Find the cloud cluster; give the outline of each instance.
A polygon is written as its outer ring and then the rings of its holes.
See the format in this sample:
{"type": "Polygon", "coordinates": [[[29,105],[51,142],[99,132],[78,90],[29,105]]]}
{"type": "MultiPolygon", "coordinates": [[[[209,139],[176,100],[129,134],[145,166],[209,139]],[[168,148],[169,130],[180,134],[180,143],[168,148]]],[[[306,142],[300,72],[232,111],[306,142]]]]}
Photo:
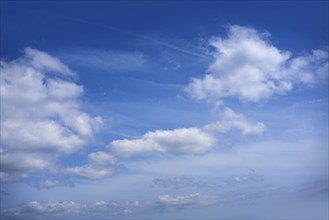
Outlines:
{"type": "MultiPolygon", "coordinates": [[[[328,192],[328,186],[326,181],[321,181],[300,185],[296,185],[288,187],[270,187],[254,188],[247,191],[236,190],[213,195],[209,195],[198,193],[194,193],[182,195],[160,195],[157,199],[146,201],[141,201],[137,200],[133,201],[119,202],[114,200],[110,201],[99,201],[90,204],[71,201],[31,201],[14,207],[1,210],[1,217],[8,219],[43,219],[51,217],[54,218],[77,218],[81,219],[90,218],[128,218],[136,214],[146,213],[159,215],[159,212],[164,213],[173,212],[186,209],[196,209],[209,206],[214,205],[216,209],[227,204],[239,203],[243,200],[254,200],[255,202],[262,198],[277,197],[284,199],[294,198],[293,201],[295,205],[298,198],[310,198],[309,195],[322,199],[324,198],[323,192],[328,192]]],[[[269,201],[265,199],[260,201],[269,201]]],[[[250,209],[250,202],[248,206],[250,209]]]]}
{"type": "Polygon", "coordinates": [[[83,87],[75,83],[76,74],[72,71],[58,59],[44,52],[30,48],[25,48],[23,57],[9,62],[5,61],[1,61],[1,129],[1,180],[11,180],[16,178],[25,176],[29,171],[43,170],[47,169],[53,171],[57,157],[62,154],[69,154],[75,152],[80,149],[93,139],[94,135],[99,129],[102,124],[102,120],[99,116],[93,117],[82,110],[79,98],[83,92],[83,87]]]}
{"type": "Polygon", "coordinates": [[[323,50],[315,50],[310,54],[294,57],[289,52],[280,50],[266,39],[267,34],[261,33],[252,28],[235,25],[229,26],[229,32],[227,38],[216,37],[210,40],[210,45],[215,48],[214,59],[213,63],[208,67],[207,74],[202,78],[194,78],[185,89],[186,93],[193,99],[198,100],[218,101],[228,97],[236,97],[243,101],[256,102],[267,99],[276,94],[283,94],[291,90],[295,83],[312,84],[315,80],[327,78],[328,62],[328,52],[323,50]]]}
{"type": "Polygon", "coordinates": [[[50,216],[53,218],[86,218],[90,217],[97,218],[105,218],[119,216],[125,216],[142,212],[167,211],[171,211],[204,206],[213,204],[218,200],[213,196],[202,195],[198,193],[192,193],[194,194],[176,196],[166,195],[161,196],[157,199],[152,201],[133,201],[122,203],[115,201],[98,201],[92,204],[87,204],[70,201],[33,201],[11,208],[2,211],[1,216],[7,219],[20,219],[43,218],[47,218],[50,216]]]}
{"type": "Polygon", "coordinates": [[[51,216],[53,218],[68,217],[72,217],[80,214],[86,207],[85,205],[76,202],[70,201],[58,202],[60,201],[46,201],[42,202],[38,201],[32,201],[25,204],[12,208],[6,210],[1,213],[1,216],[7,219],[20,219],[47,218],[51,216]]]}

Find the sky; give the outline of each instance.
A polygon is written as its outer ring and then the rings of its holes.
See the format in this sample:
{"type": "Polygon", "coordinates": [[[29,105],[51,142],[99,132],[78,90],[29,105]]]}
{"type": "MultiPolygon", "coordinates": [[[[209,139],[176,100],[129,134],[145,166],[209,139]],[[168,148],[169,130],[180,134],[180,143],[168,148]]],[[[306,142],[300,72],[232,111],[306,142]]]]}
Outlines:
{"type": "Polygon", "coordinates": [[[0,146],[1,219],[328,219],[328,1],[81,1],[17,1],[1,0],[0,23],[1,93],[0,146]]]}

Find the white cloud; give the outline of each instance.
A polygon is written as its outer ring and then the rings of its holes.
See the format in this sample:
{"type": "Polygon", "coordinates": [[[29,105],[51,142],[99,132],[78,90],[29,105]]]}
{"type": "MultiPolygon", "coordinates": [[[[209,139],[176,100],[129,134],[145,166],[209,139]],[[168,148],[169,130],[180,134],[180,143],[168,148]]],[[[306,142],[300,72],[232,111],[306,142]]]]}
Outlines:
{"type": "Polygon", "coordinates": [[[236,129],[240,130],[242,134],[247,135],[247,134],[251,134],[262,135],[265,130],[265,126],[263,123],[257,122],[252,121],[244,116],[245,115],[235,113],[232,109],[226,107],[221,115],[221,119],[217,122],[208,124],[204,126],[204,130],[211,132],[218,132],[225,133],[229,131],[229,130],[236,129]]]}
{"type": "Polygon", "coordinates": [[[27,47],[24,52],[25,52],[24,63],[28,63],[29,64],[34,68],[38,69],[40,71],[48,71],[55,72],[61,74],[65,76],[71,76],[69,77],[75,76],[75,73],[71,70],[58,59],[44,52],[28,47],[27,47]]]}
{"type": "Polygon", "coordinates": [[[70,167],[66,168],[65,171],[68,174],[74,175],[80,177],[88,179],[102,179],[114,175],[114,171],[113,167],[116,163],[118,159],[108,152],[103,151],[99,151],[97,152],[93,152],[89,154],[88,155],[88,163],[82,166],[70,167]]]}
{"type": "Polygon", "coordinates": [[[213,148],[218,140],[214,137],[216,133],[225,133],[235,129],[240,130],[242,134],[247,135],[251,134],[262,135],[265,129],[265,125],[259,122],[255,122],[247,118],[241,114],[237,114],[231,108],[225,108],[224,112],[222,113],[219,121],[205,125],[201,128],[191,127],[193,128],[181,128],[170,130],[161,130],[151,131],[145,134],[141,138],[135,139],[130,139],[114,140],[108,145],[108,149],[115,155],[119,157],[127,157],[140,154],[145,154],[155,152],[177,154],[201,154],[207,152],[213,148]]]}
{"type": "Polygon", "coordinates": [[[112,141],[108,147],[112,151],[117,155],[125,157],[134,155],[139,154],[153,152],[173,153],[184,154],[198,154],[206,152],[214,146],[216,139],[210,134],[204,132],[200,129],[196,128],[179,128],[181,129],[167,130],[157,130],[154,132],[149,132],[145,134],[142,138],[130,140],[126,139],[120,140],[116,140],[112,141]]]}
{"type": "Polygon", "coordinates": [[[88,157],[89,162],[93,164],[99,164],[101,165],[112,164],[112,165],[116,163],[117,159],[117,158],[110,154],[106,152],[100,151],[96,152],[94,152],[89,154],[88,157]]]}
{"type": "Polygon", "coordinates": [[[83,112],[79,103],[79,98],[83,92],[83,87],[71,80],[77,75],[58,59],[44,52],[30,48],[26,48],[23,57],[9,62],[1,61],[1,146],[2,150],[1,155],[1,165],[2,176],[6,176],[6,180],[12,175],[21,176],[26,172],[45,169],[51,169],[55,162],[58,155],[63,154],[69,154],[75,152],[80,149],[91,140],[102,124],[102,119],[99,117],[92,117],[88,114],[83,112]]]}
{"type": "Polygon", "coordinates": [[[100,179],[108,177],[113,175],[114,173],[114,171],[112,169],[108,168],[93,166],[89,164],[82,166],[70,167],[65,169],[65,172],[69,174],[70,174],[84,178],[91,179],[100,179]]]}
{"type": "Polygon", "coordinates": [[[218,37],[210,40],[210,45],[215,48],[217,52],[213,54],[214,58],[214,62],[209,67],[206,75],[202,78],[194,78],[185,89],[187,93],[192,99],[199,100],[204,100],[217,101],[227,97],[237,97],[241,100],[255,102],[270,98],[273,94],[283,94],[291,90],[294,83],[312,84],[316,78],[327,77],[328,57],[328,51],[316,50],[310,55],[306,55],[293,58],[289,52],[280,50],[265,39],[265,35],[251,28],[234,25],[229,27],[229,33],[226,39],[218,37]]]}

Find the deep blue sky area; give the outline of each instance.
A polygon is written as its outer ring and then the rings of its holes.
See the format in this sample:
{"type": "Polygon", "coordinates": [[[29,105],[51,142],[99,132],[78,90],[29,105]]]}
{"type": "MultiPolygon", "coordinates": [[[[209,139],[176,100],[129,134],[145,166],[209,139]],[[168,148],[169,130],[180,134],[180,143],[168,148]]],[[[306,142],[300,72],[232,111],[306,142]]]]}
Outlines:
{"type": "Polygon", "coordinates": [[[90,1],[83,0],[64,1],[18,1],[0,0],[0,114],[0,219],[248,219],[328,219],[328,60],[329,2],[316,0],[300,1],[90,1]]]}
{"type": "Polygon", "coordinates": [[[237,24],[255,27],[262,30],[270,30],[271,34],[281,39],[280,44],[283,49],[300,51],[311,48],[326,45],[328,41],[328,33],[324,27],[328,26],[328,1],[161,1],[157,2],[147,1],[52,1],[1,1],[1,46],[2,50],[1,56],[15,56],[19,49],[26,46],[39,47],[55,50],[60,47],[79,48],[87,46],[100,49],[109,48],[118,49],[131,48],[128,42],[141,40],[139,36],[155,36],[160,35],[164,38],[169,37],[177,38],[182,41],[191,40],[195,38],[223,33],[226,24],[237,24]],[[119,39],[127,39],[128,41],[122,41],[119,39]]]}

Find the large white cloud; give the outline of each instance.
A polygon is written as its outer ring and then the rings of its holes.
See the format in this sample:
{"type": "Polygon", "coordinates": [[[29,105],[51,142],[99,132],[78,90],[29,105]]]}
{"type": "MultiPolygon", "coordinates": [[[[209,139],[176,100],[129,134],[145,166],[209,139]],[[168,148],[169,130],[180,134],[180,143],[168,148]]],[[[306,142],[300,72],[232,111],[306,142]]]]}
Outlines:
{"type": "Polygon", "coordinates": [[[205,100],[216,101],[228,97],[236,97],[244,101],[257,102],[269,98],[275,94],[283,94],[291,90],[295,82],[296,83],[312,84],[317,79],[323,79],[327,77],[328,63],[328,52],[321,50],[315,50],[310,54],[294,57],[289,52],[280,50],[266,39],[266,34],[261,33],[252,28],[238,26],[234,25],[229,27],[229,33],[226,39],[218,37],[210,40],[210,45],[215,48],[214,61],[209,67],[206,75],[201,78],[194,78],[185,89],[188,95],[197,100],[205,100]]]}
{"type": "Polygon", "coordinates": [[[30,48],[26,48],[23,57],[9,62],[5,61],[1,61],[1,158],[1,176],[8,180],[16,176],[20,176],[30,171],[46,169],[50,169],[54,164],[56,157],[61,154],[69,154],[75,152],[83,147],[91,140],[102,124],[102,119],[99,117],[92,117],[87,113],[82,110],[79,98],[83,92],[83,87],[75,83],[76,74],[58,59],[44,52],[30,48]],[[24,165],[18,165],[22,160],[24,165]]]}
{"type": "Polygon", "coordinates": [[[110,143],[109,147],[115,154],[123,157],[128,156],[145,153],[154,152],[172,153],[181,154],[197,154],[206,152],[213,147],[217,140],[210,134],[205,132],[198,128],[179,128],[181,129],[167,130],[157,130],[153,132],[149,132],[145,134],[142,138],[130,140],[126,139],[120,140],[115,140],[110,143]]]}

